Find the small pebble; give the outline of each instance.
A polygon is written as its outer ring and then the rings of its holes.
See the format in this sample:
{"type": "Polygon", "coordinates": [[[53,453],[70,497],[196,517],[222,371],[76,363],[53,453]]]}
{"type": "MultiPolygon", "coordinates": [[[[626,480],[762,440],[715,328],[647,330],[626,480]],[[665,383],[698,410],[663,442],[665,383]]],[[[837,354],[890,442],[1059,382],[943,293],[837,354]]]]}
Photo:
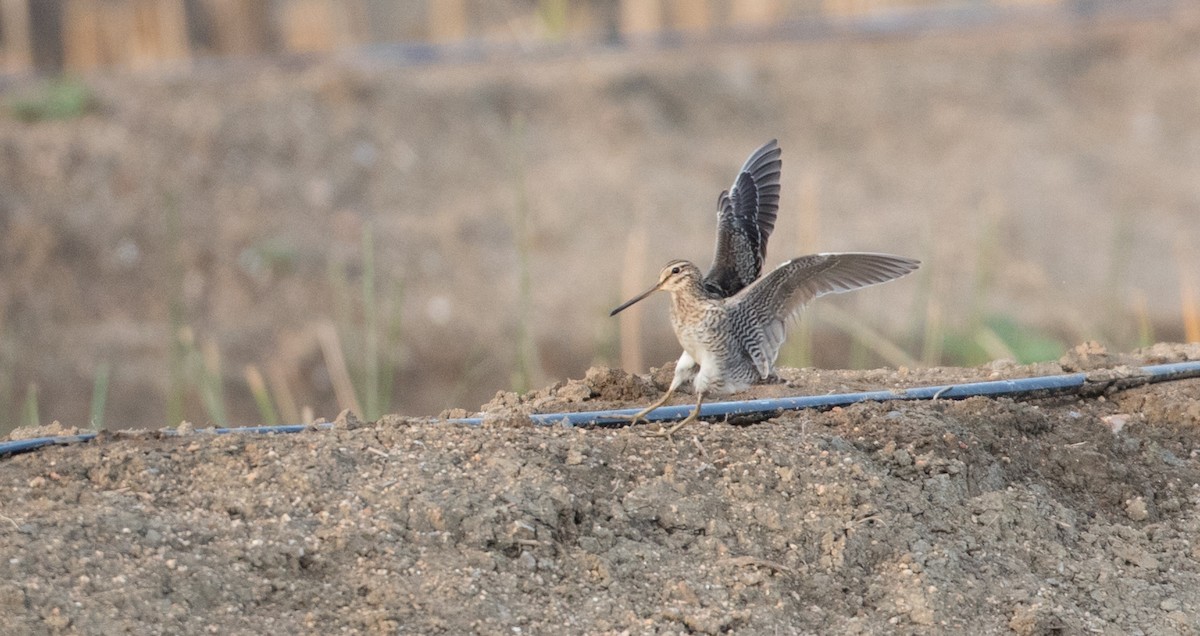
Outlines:
{"type": "Polygon", "coordinates": [[[1144,520],[1149,516],[1145,502],[1142,497],[1138,497],[1126,501],[1125,506],[1125,510],[1127,515],[1131,520],[1138,521],[1144,520]]]}

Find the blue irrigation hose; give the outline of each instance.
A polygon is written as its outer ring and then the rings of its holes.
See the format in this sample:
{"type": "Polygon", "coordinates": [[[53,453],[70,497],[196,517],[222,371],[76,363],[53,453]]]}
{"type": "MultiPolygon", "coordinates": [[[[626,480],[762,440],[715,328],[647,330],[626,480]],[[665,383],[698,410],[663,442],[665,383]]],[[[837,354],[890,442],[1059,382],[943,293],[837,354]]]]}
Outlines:
{"type": "MultiPolygon", "coordinates": [[[[1031,394],[1053,394],[1069,392],[1082,388],[1088,383],[1088,373],[1061,375],[865,392],[705,403],[701,406],[700,418],[732,417],[777,414],[784,411],[807,409],[826,409],[868,401],[878,402],[900,400],[963,399],[976,396],[1009,397],[1031,394]]],[[[608,426],[628,423],[628,416],[638,413],[640,408],[602,411],[528,415],[535,423],[545,425],[583,426],[587,425],[608,426]]],[[[1125,379],[1141,384],[1200,377],[1200,361],[1146,366],[1140,368],[1141,374],[1125,379]]],[[[646,421],[657,422],[682,420],[695,408],[692,404],[662,407],[645,416],[646,421]]],[[[477,425],[483,422],[482,416],[448,420],[454,423],[477,425]]]]}
{"type": "MultiPolygon", "coordinates": [[[[84,433],[75,435],[31,438],[0,443],[0,457],[31,451],[49,445],[64,445],[90,441],[97,437],[98,433],[84,433]]],[[[304,425],[257,426],[245,427],[201,429],[197,432],[219,434],[242,433],[274,434],[279,433],[296,433],[311,428],[324,429],[331,428],[333,424],[325,423],[313,425],[304,425]]],[[[178,435],[178,431],[167,429],[159,432],[168,436],[178,435]]]]}
{"type": "MultiPolygon", "coordinates": [[[[1089,385],[1088,373],[1075,373],[1050,376],[864,392],[707,403],[701,407],[700,418],[725,418],[751,416],[771,416],[785,411],[807,409],[826,409],[868,401],[879,402],[901,400],[963,399],[976,396],[1000,397],[1041,396],[1077,392],[1089,385]]],[[[1100,390],[1109,386],[1123,387],[1200,377],[1200,361],[1143,366],[1139,374],[1097,383],[1100,390]]],[[[532,421],[541,425],[586,426],[608,426],[628,424],[628,416],[638,413],[639,408],[598,411],[528,415],[532,421]]],[[[85,442],[96,438],[95,432],[77,435],[26,439],[0,443],[0,456],[31,451],[45,446],[85,442]]],[[[197,431],[219,434],[242,433],[294,433],[313,428],[328,429],[333,425],[326,423],[314,426],[297,425],[204,429],[197,431]]],[[[690,404],[662,407],[649,414],[645,419],[655,422],[681,420],[695,408],[690,404]]],[[[484,417],[447,419],[447,423],[471,425],[481,425],[484,417]]],[[[170,429],[165,434],[175,434],[170,429]]]]}

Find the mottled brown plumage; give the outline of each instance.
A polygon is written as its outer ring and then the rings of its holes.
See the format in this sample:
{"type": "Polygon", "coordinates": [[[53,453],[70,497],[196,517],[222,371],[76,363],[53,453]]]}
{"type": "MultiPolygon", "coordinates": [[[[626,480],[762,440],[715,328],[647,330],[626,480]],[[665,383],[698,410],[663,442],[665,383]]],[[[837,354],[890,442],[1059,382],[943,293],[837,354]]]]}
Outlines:
{"type": "Polygon", "coordinates": [[[712,265],[702,280],[703,287],[711,295],[722,298],[731,296],[752,283],[760,276],[766,255],[768,239],[774,228],[779,205],[781,166],[781,150],[775,140],[771,140],[755,151],[747,159],[730,189],[722,192],[718,199],[717,239],[712,265]]]}
{"type": "Polygon", "coordinates": [[[704,277],[693,263],[682,260],[671,261],[661,270],[657,284],[611,311],[612,316],[660,289],[671,293],[670,318],[673,329],[684,351],[677,362],[673,379],[665,396],[633,417],[634,423],[666,402],[684,382],[692,381],[697,397],[696,408],[687,418],[669,430],[667,435],[697,418],[705,395],[735,393],[772,376],[776,359],[785,340],[787,325],[807,302],[824,294],[839,293],[889,281],[916,270],[920,261],[904,257],[872,253],[819,253],[790,260],[758,279],[778,204],[779,150],[772,141],[750,157],[730,194],[723,194],[714,267],[704,277]],[[757,192],[756,203],[750,203],[750,192],[757,192]]]}

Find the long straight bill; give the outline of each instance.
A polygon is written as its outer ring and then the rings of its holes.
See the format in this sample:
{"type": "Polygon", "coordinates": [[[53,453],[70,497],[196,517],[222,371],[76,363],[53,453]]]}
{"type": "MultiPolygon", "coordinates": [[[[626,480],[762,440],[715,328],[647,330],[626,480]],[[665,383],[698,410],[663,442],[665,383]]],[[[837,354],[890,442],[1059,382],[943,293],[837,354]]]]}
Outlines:
{"type": "Polygon", "coordinates": [[[657,283],[656,285],[622,304],[611,311],[609,316],[614,316],[630,306],[642,300],[659,289],[659,285],[657,283]]]}

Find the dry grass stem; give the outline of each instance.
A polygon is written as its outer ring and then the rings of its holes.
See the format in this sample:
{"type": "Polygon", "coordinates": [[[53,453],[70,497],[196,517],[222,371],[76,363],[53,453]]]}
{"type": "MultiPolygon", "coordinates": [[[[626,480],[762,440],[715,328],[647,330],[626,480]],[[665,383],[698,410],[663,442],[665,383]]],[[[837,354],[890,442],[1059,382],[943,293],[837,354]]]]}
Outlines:
{"type": "MultiPolygon", "coordinates": [[[[648,284],[645,269],[648,245],[644,226],[639,222],[631,230],[626,241],[621,280],[621,294],[622,300],[632,297],[643,290],[648,284]]],[[[622,368],[631,371],[640,371],[644,369],[644,359],[642,349],[642,330],[641,326],[642,304],[636,304],[618,315],[618,320],[620,339],[620,363],[622,368]]]]}
{"type": "Polygon", "coordinates": [[[892,366],[916,367],[920,365],[919,361],[907,353],[903,349],[857,317],[853,314],[832,303],[826,303],[821,306],[820,318],[828,325],[836,328],[850,335],[854,341],[880,357],[892,366]]]}
{"type": "Polygon", "coordinates": [[[356,414],[362,414],[362,408],[357,398],[347,364],[340,338],[335,327],[329,323],[325,323],[317,327],[317,337],[339,405],[343,408],[348,408],[356,414]]]}

